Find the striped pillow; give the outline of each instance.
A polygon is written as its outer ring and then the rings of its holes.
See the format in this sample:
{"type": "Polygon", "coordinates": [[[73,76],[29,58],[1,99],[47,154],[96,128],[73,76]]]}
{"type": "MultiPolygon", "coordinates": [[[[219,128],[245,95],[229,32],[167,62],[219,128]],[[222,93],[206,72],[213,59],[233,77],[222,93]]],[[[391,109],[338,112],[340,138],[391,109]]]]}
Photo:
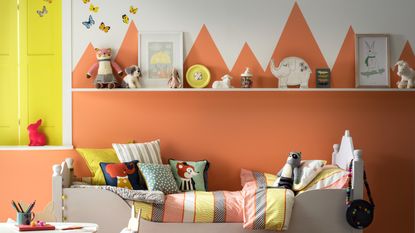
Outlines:
{"type": "Polygon", "coordinates": [[[348,175],[350,174],[347,171],[332,165],[326,165],[320,173],[303,189],[301,190],[302,192],[311,190],[326,189],[342,189],[347,187],[349,179],[348,175]]]}
{"type": "Polygon", "coordinates": [[[113,147],[117,155],[120,162],[129,162],[137,160],[141,163],[163,164],[160,153],[160,140],[155,140],[155,141],[143,143],[119,144],[113,144],[113,147]]]}

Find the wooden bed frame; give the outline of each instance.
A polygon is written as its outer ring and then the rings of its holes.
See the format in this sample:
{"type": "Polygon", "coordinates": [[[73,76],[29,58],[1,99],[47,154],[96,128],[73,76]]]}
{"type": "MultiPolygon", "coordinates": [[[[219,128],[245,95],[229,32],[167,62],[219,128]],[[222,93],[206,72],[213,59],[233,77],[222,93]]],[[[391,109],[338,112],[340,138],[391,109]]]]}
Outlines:
{"type": "MultiPolygon", "coordinates": [[[[57,221],[80,222],[91,222],[99,225],[99,233],[117,233],[127,226],[130,217],[131,207],[129,203],[110,191],[93,189],[70,188],[73,171],[73,159],[66,159],[62,164],[53,166],[52,189],[52,194],[54,209],[57,221]]],[[[346,207],[345,203],[347,191],[339,189],[333,190],[315,190],[305,192],[296,196],[288,233],[362,233],[362,231],[353,229],[347,224],[345,216],[346,207]]],[[[215,232],[238,233],[251,232],[242,228],[242,223],[158,223],[141,220],[140,233],[149,233],[153,232],[162,233],[210,233],[215,232]]],[[[353,178],[352,183],[353,199],[363,199],[363,169],[362,150],[354,150],[352,139],[348,130],[346,131],[340,145],[336,144],[333,147],[332,164],[336,164],[343,169],[347,169],[348,164],[353,158],[353,178]]],[[[256,231],[262,233],[268,231],[256,231]]]]}

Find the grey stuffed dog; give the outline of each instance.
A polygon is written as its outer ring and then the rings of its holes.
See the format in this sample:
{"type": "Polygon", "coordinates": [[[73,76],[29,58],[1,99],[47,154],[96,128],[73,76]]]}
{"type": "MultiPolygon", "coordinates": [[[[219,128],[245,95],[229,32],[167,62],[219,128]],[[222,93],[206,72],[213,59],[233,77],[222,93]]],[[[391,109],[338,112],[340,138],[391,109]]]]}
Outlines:
{"type": "Polygon", "coordinates": [[[301,159],[302,157],[301,152],[290,152],[288,156],[287,161],[283,168],[281,169],[277,175],[280,178],[275,181],[273,186],[276,187],[280,187],[288,189],[292,189],[293,187],[293,183],[298,184],[300,181],[301,176],[300,172],[301,159]]]}
{"type": "Polygon", "coordinates": [[[142,76],[141,71],[141,70],[137,65],[133,65],[126,68],[125,71],[127,74],[124,78],[122,83],[122,87],[125,88],[141,88],[141,86],[139,82],[140,77],[142,76]]]}

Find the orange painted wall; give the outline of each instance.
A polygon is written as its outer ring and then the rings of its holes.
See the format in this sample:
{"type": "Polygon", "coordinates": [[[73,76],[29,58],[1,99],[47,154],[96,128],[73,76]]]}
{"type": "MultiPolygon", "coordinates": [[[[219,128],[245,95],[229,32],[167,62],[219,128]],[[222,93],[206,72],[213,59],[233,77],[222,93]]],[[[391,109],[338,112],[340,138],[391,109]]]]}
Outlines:
{"type": "MultiPolygon", "coordinates": [[[[75,93],[73,114],[74,126],[73,134],[75,147],[110,147],[112,142],[125,142],[133,139],[140,141],[160,138],[162,142],[162,153],[165,160],[171,157],[186,160],[208,159],[212,162],[209,174],[210,189],[240,189],[239,180],[239,168],[246,168],[274,173],[283,165],[287,152],[293,150],[302,150],[306,159],[330,159],[333,142],[338,144],[341,135],[346,128],[350,129],[354,138],[356,147],[363,149],[368,175],[376,203],[376,221],[367,232],[413,232],[414,207],[414,166],[415,110],[415,93],[296,93],[174,93],[75,93]]],[[[0,221],[14,215],[9,204],[11,199],[38,200],[41,207],[51,199],[51,166],[68,156],[76,158],[76,170],[79,174],[87,175],[85,166],[74,151],[52,152],[0,152],[0,175],[2,182],[0,200],[0,221]]]]}
{"type": "MultiPolygon", "coordinates": [[[[246,93],[165,92],[147,93],[73,93],[73,138],[75,147],[110,147],[112,142],[143,141],[158,138],[162,140],[163,159],[173,158],[191,160],[210,159],[209,185],[212,190],[222,189],[239,190],[239,168],[276,172],[285,161],[287,152],[301,149],[306,159],[331,159],[332,143],[338,143],[343,132],[346,128],[351,130],[357,148],[363,148],[369,178],[377,206],[375,223],[366,232],[414,232],[414,196],[415,114],[415,93],[304,92],[246,93]]],[[[62,161],[66,157],[74,157],[77,175],[88,175],[87,168],[75,151],[50,151],[10,152],[0,151],[0,222],[14,215],[9,203],[11,199],[30,201],[35,198],[41,208],[51,199],[51,166],[62,161]]],[[[202,26],[201,31],[185,62],[185,68],[197,63],[206,64],[213,72],[213,81],[229,71],[235,77],[234,86],[239,84],[239,75],[249,64],[258,79],[253,81],[255,87],[277,87],[277,81],[270,73],[269,68],[263,71],[249,45],[245,44],[234,66],[228,68],[206,26],[202,26]]],[[[313,69],[328,66],[299,8],[296,4],[272,56],[277,62],[285,56],[297,55],[308,59],[313,69]]],[[[333,87],[354,87],[354,31],[350,27],[332,72],[333,87]]],[[[138,30],[132,22],[120,50],[114,57],[123,67],[137,63],[138,30]]],[[[92,80],[85,79],[85,72],[95,60],[93,45],[89,44],[73,72],[73,87],[91,87],[92,80]]],[[[411,46],[408,42],[401,56],[413,64],[414,58],[411,46]]],[[[311,78],[311,86],[315,86],[315,79],[311,78]]],[[[397,81],[395,76],[392,83],[397,81]]]]}

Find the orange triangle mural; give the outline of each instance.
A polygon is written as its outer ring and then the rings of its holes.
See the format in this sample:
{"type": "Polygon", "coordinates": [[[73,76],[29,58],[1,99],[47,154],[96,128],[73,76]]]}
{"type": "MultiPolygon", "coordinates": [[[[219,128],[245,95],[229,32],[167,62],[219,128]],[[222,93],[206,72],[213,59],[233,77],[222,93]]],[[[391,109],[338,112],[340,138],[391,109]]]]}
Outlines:
{"type": "Polygon", "coordinates": [[[139,52],[138,45],[138,30],[134,22],[135,21],[132,21],[127,31],[121,46],[118,51],[118,53],[116,57],[115,58],[115,62],[116,62],[124,69],[129,66],[138,64],[138,56],[139,52]]]}
{"type": "Polygon", "coordinates": [[[347,33],[346,37],[340,50],[335,63],[332,70],[332,76],[331,74],[332,81],[331,88],[355,88],[355,33],[352,27],[350,27],[347,33]]]}
{"type": "MultiPolygon", "coordinates": [[[[415,69],[415,56],[409,41],[406,42],[406,43],[399,59],[400,60],[406,61],[409,65],[411,67],[414,69],[415,69]]],[[[397,70],[394,66],[391,70],[391,87],[393,88],[397,88],[397,82],[400,81],[400,77],[396,74],[397,72],[397,70]]]]}
{"type": "MultiPolygon", "coordinates": [[[[309,81],[309,87],[313,88],[316,86],[315,75],[315,68],[327,68],[328,66],[314,37],[297,3],[295,3],[281,36],[272,56],[278,66],[281,60],[287,57],[294,56],[302,58],[307,62],[313,72],[309,81]]],[[[271,75],[270,66],[269,64],[266,71],[267,75],[271,75]]]]}
{"type": "Polygon", "coordinates": [[[276,87],[276,78],[268,76],[266,76],[264,71],[252,50],[249,45],[245,43],[235,64],[230,74],[233,78],[232,85],[237,88],[241,87],[240,75],[244,72],[247,67],[249,67],[254,76],[253,77],[253,87],[255,88],[276,87]]]}
{"type": "Polygon", "coordinates": [[[86,74],[88,70],[96,61],[96,57],[94,47],[91,42],[89,43],[82,56],[79,60],[78,63],[72,73],[72,87],[75,88],[89,88],[94,87],[93,83],[93,79],[88,79],[86,78],[86,74]]]}
{"type": "MultiPolygon", "coordinates": [[[[184,63],[184,74],[186,73],[187,69],[196,64],[201,64],[206,66],[210,70],[211,74],[211,81],[208,87],[210,87],[214,80],[220,80],[221,77],[229,72],[226,64],[222,56],[210,34],[206,26],[207,25],[203,25],[201,30],[192,47],[184,63]]],[[[184,86],[188,87],[188,85],[185,81],[186,85],[184,86]]]]}

